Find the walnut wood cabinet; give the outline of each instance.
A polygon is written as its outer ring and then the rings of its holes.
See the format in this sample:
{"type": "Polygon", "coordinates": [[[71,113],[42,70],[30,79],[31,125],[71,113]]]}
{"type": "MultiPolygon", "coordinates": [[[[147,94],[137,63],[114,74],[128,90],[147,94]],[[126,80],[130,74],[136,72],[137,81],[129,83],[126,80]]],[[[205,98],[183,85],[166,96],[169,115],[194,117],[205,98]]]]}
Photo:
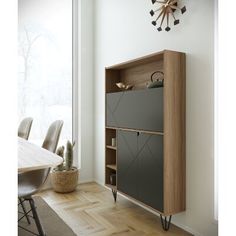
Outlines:
{"type": "Polygon", "coordinates": [[[105,144],[105,184],[111,188],[115,201],[117,196],[117,191],[156,211],[161,214],[162,228],[168,231],[172,215],[180,212],[185,211],[186,166],[185,153],[185,101],[186,93],[185,85],[186,81],[185,68],[185,54],[180,52],[165,50],[164,51],[106,68],[106,99],[105,144]],[[150,81],[150,77],[156,71],[162,71],[164,74],[164,80],[163,87],[148,89],[145,84],[150,81]],[[115,84],[120,82],[133,85],[134,89],[127,91],[121,91],[115,84]],[[116,185],[111,185],[111,176],[116,177],[116,185]],[[112,145],[112,138],[116,138],[116,146],[112,145]]]}

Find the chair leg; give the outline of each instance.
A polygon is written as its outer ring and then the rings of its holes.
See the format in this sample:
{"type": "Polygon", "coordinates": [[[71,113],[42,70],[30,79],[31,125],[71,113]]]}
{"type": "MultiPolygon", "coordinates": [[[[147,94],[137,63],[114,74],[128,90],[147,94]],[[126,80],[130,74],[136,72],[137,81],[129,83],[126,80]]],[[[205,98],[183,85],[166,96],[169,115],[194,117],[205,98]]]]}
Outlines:
{"type": "Polygon", "coordinates": [[[23,202],[21,198],[18,198],[23,211],[29,225],[31,223],[29,217],[25,208],[24,202],[23,202]]]}
{"type": "Polygon", "coordinates": [[[35,220],[36,225],[40,236],[44,236],[46,235],[44,231],[43,227],[40,221],[39,217],[37,213],[35,204],[33,199],[31,198],[28,199],[32,210],[33,216],[35,220]]]}

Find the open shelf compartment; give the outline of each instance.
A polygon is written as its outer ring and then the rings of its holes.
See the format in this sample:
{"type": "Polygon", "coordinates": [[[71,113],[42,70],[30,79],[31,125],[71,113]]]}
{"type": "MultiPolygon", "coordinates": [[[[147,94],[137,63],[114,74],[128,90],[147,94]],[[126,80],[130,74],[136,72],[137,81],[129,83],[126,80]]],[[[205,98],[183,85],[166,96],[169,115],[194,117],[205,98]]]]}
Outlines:
{"type": "Polygon", "coordinates": [[[157,53],[152,55],[152,56],[140,58],[136,60],[130,61],[123,64],[119,64],[111,67],[106,68],[106,93],[110,93],[119,92],[122,90],[116,86],[116,83],[120,83],[121,82],[125,84],[126,85],[134,85],[133,90],[147,89],[146,88],[146,84],[150,81],[152,73],[157,72],[155,71],[160,71],[164,72],[164,50],[163,52],[157,53]]]}
{"type": "Polygon", "coordinates": [[[106,144],[105,151],[106,155],[105,164],[105,184],[109,187],[116,188],[116,185],[113,185],[112,186],[110,177],[115,174],[116,176],[116,169],[117,169],[116,165],[117,155],[116,150],[116,146],[112,146],[112,139],[115,138],[116,140],[117,134],[116,129],[110,128],[106,128],[106,144]]]}

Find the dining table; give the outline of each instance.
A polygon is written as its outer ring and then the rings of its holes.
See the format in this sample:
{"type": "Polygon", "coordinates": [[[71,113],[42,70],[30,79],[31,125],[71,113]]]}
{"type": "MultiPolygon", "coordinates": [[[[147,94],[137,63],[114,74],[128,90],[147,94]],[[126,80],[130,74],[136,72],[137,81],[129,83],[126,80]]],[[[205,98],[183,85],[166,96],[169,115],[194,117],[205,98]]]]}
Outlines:
{"type": "Polygon", "coordinates": [[[63,158],[39,146],[22,138],[18,137],[18,173],[20,173],[34,170],[47,168],[54,167],[61,164],[63,162],[63,158]]]}
{"type": "MultiPolygon", "coordinates": [[[[22,138],[18,137],[18,176],[23,176],[31,171],[50,168],[59,165],[63,162],[63,158],[33,143],[22,138]]],[[[33,212],[34,219],[38,229],[39,235],[45,235],[44,229],[36,210],[35,204],[32,198],[26,200],[28,200],[30,204],[31,210],[29,210],[33,212]]],[[[23,212],[23,216],[17,221],[19,222],[25,216],[29,224],[30,224],[29,216],[24,204],[25,199],[19,197],[19,187],[18,189],[18,197],[19,201],[18,205],[21,205],[23,212]]],[[[31,185],[27,186],[27,181],[23,184],[21,188],[23,190],[32,188],[34,192],[36,187],[31,183],[31,185]]],[[[18,223],[18,227],[31,233],[36,234],[33,232],[26,228],[21,226],[18,223]]]]}

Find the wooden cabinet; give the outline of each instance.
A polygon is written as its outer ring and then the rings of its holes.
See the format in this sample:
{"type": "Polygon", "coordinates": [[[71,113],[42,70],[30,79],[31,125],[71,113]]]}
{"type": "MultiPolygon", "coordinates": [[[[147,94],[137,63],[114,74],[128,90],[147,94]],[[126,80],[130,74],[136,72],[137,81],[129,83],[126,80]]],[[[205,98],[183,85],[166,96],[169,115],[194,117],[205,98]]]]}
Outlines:
{"type": "Polygon", "coordinates": [[[106,185],[112,188],[113,195],[116,201],[116,195],[117,191],[160,213],[164,229],[168,230],[170,221],[166,222],[167,217],[185,210],[185,181],[186,176],[185,143],[185,98],[186,94],[185,87],[185,54],[167,50],[130,61],[106,68],[106,115],[105,128],[106,138],[105,177],[106,185]],[[164,74],[163,87],[149,89],[145,86],[150,80],[152,74],[157,71],[162,71],[164,74]],[[121,82],[125,84],[134,86],[131,91],[121,91],[115,84],[121,82]],[[116,177],[116,185],[111,185],[111,175],[116,177]],[[116,145],[111,145],[111,138],[116,138],[116,145]],[[164,222],[162,216],[165,216],[164,222]]]}

